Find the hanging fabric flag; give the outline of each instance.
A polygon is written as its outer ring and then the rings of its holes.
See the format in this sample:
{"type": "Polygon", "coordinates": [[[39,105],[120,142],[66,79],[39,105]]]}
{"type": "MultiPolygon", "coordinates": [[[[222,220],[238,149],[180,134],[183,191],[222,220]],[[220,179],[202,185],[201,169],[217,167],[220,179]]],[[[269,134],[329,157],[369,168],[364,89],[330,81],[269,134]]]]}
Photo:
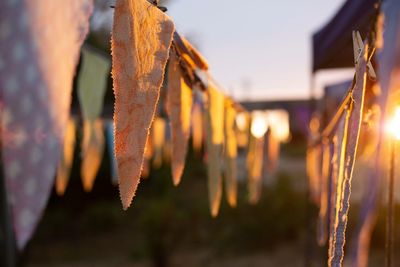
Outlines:
{"type": "Polygon", "coordinates": [[[267,133],[267,140],[268,144],[267,151],[267,163],[266,170],[267,168],[269,174],[271,175],[275,174],[278,168],[278,164],[280,151],[280,142],[277,136],[276,129],[272,128],[269,129],[267,133]]]}
{"type": "Polygon", "coordinates": [[[236,207],[237,203],[237,146],[235,130],[235,125],[236,111],[233,106],[232,100],[226,99],[225,104],[225,141],[225,150],[224,148],[225,156],[225,189],[226,197],[228,202],[231,207],[236,207]]]}
{"type": "Polygon", "coordinates": [[[83,159],[81,167],[81,176],[85,192],[91,191],[94,181],[101,163],[104,147],[104,143],[103,126],[99,119],[101,113],[103,108],[104,96],[106,91],[107,81],[107,77],[110,66],[108,59],[88,47],[84,47],[82,51],[82,65],[78,81],[78,97],[84,120],[84,126],[83,137],[81,146],[83,159]]]}
{"type": "Polygon", "coordinates": [[[96,177],[102,161],[104,150],[104,142],[103,124],[101,119],[97,119],[93,121],[87,120],[83,121],[83,138],[81,146],[82,159],[81,168],[81,176],[83,187],[86,192],[90,192],[91,191],[96,177]]]}
{"type": "Polygon", "coordinates": [[[154,156],[153,157],[153,168],[158,169],[162,166],[163,162],[163,149],[165,142],[165,133],[166,123],[164,119],[157,116],[154,120],[153,125],[151,131],[152,143],[154,156]]]}
{"type": "Polygon", "coordinates": [[[78,96],[80,105],[84,118],[88,120],[96,120],[100,115],[103,108],[104,97],[107,87],[107,82],[110,66],[109,60],[99,53],[85,46],[82,50],[82,63],[80,72],[78,78],[78,96]]]}
{"type": "Polygon", "coordinates": [[[344,134],[344,130],[346,121],[345,120],[345,116],[342,114],[340,117],[336,127],[332,141],[333,147],[332,145],[333,152],[331,166],[332,170],[332,174],[330,184],[331,198],[327,201],[329,201],[329,228],[328,226],[329,232],[328,257],[328,259],[332,257],[333,249],[335,223],[336,209],[336,204],[338,196],[338,180],[340,160],[342,158],[341,153],[342,155],[342,146],[344,134]]]}
{"type": "Polygon", "coordinates": [[[64,132],[68,121],[73,79],[81,45],[87,32],[92,8],[92,0],[55,1],[51,0],[35,1],[15,0],[13,1],[2,1],[0,13],[0,83],[2,102],[1,120],[2,124],[1,131],[3,165],[8,199],[11,206],[13,223],[18,249],[23,249],[33,232],[44,209],[53,185],[56,170],[61,154],[61,145],[64,139],[64,132]]]}
{"type": "Polygon", "coordinates": [[[318,230],[317,232],[318,236],[317,240],[319,245],[322,246],[326,243],[328,235],[328,216],[329,186],[329,182],[331,174],[331,145],[328,140],[324,140],[322,146],[322,166],[320,192],[320,202],[319,209],[318,226],[318,230]]]}
{"type": "Polygon", "coordinates": [[[241,112],[237,114],[236,119],[236,131],[238,147],[243,148],[247,147],[248,146],[250,127],[250,119],[249,114],[248,114],[244,112],[241,112]]]}
{"type": "Polygon", "coordinates": [[[309,148],[308,148],[306,157],[307,165],[307,174],[309,181],[308,180],[310,195],[310,200],[317,205],[319,205],[320,201],[321,187],[320,189],[321,181],[321,177],[322,159],[321,161],[322,155],[322,148],[321,144],[317,144],[309,148]]]}
{"type": "Polygon", "coordinates": [[[115,149],[118,165],[120,192],[122,204],[125,210],[129,207],[134,196],[139,180],[143,164],[145,148],[158,99],[174,30],[174,25],[171,19],[156,7],[145,0],[116,0],[114,19],[112,34],[112,70],[115,99],[115,149]]]}
{"type": "Polygon", "coordinates": [[[180,183],[181,177],[184,169],[187,151],[187,146],[190,133],[190,126],[192,107],[192,92],[182,75],[179,63],[179,59],[174,51],[171,50],[168,68],[168,85],[167,92],[166,107],[170,122],[172,142],[172,171],[173,183],[176,187],[180,183]]]}
{"type": "Polygon", "coordinates": [[[208,181],[209,200],[211,216],[216,217],[218,215],[222,194],[221,162],[223,149],[224,135],[224,103],[225,99],[224,95],[215,88],[213,83],[211,81],[207,91],[208,93],[208,101],[206,105],[205,115],[207,135],[207,149],[208,181]]]}
{"type": "Polygon", "coordinates": [[[400,38],[399,34],[400,30],[400,2],[396,0],[386,0],[382,2],[382,14],[378,17],[377,37],[375,45],[378,51],[379,82],[381,86],[381,93],[378,97],[377,102],[381,112],[380,119],[376,127],[379,129],[377,138],[379,141],[377,146],[374,160],[374,164],[367,180],[368,186],[366,197],[362,204],[360,219],[360,224],[357,228],[357,243],[352,264],[355,267],[364,267],[368,266],[368,256],[370,239],[375,223],[378,210],[378,203],[380,188],[384,172],[384,166],[386,166],[383,161],[388,159],[385,156],[385,137],[383,131],[388,110],[392,109],[395,101],[399,101],[400,75],[400,38]]]}
{"type": "Polygon", "coordinates": [[[148,140],[146,144],[144,155],[143,169],[142,171],[141,178],[146,178],[149,176],[150,172],[150,163],[154,153],[154,149],[152,143],[152,134],[150,134],[150,138],[148,138],[148,140]]]}
{"type": "Polygon", "coordinates": [[[114,152],[114,122],[111,120],[107,120],[105,123],[106,136],[106,140],[109,154],[111,173],[111,181],[113,185],[118,185],[118,175],[117,164],[114,152]]]}
{"type": "Polygon", "coordinates": [[[191,130],[192,136],[192,141],[193,149],[195,153],[199,153],[200,152],[202,148],[203,138],[203,115],[202,108],[199,102],[197,100],[194,102],[194,106],[192,112],[191,130]]]}
{"type": "Polygon", "coordinates": [[[208,64],[206,60],[193,46],[187,39],[175,32],[174,35],[174,42],[175,46],[181,57],[189,66],[191,69],[196,70],[200,70],[207,71],[208,69],[208,64]]]}
{"type": "Polygon", "coordinates": [[[260,200],[263,183],[263,174],[262,172],[263,168],[263,164],[265,135],[267,131],[267,119],[264,112],[258,111],[254,111],[252,115],[250,123],[251,127],[250,128],[251,135],[250,136],[248,153],[247,158],[248,181],[249,201],[250,204],[256,204],[260,200]]]}
{"type": "Polygon", "coordinates": [[[76,123],[74,119],[70,118],[67,125],[64,139],[62,155],[61,160],[58,167],[56,177],[56,191],[59,196],[64,195],[69,179],[74,157],[75,144],[76,136],[76,123]]]}
{"type": "MultiPolygon", "coordinates": [[[[358,64],[356,64],[356,78],[354,87],[352,91],[352,101],[348,110],[348,127],[345,126],[344,137],[344,142],[341,161],[339,170],[338,181],[338,194],[339,198],[336,202],[336,209],[334,239],[333,254],[329,262],[331,266],[342,266],[342,263],[344,255],[345,233],[348,217],[351,182],[356,154],[362,116],[364,102],[364,98],[366,78],[366,62],[367,52],[363,52],[360,56],[358,64]]],[[[365,50],[368,51],[367,47],[365,50]]]]}

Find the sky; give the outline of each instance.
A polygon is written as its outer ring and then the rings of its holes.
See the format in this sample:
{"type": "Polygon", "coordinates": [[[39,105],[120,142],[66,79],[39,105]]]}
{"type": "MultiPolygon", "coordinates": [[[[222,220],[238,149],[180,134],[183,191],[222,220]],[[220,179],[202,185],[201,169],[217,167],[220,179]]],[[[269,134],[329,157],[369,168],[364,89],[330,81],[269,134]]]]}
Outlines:
{"type": "MultiPolygon", "coordinates": [[[[211,75],[223,86],[227,93],[237,99],[244,100],[266,100],[308,98],[310,94],[311,52],[311,34],[325,25],[342,5],[345,0],[332,0],[328,1],[316,0],[281,0],[277,1],[259,0],[250,0],[246,1],[232,0],[170,0],[167,4],[168,10],[167,14],[173,18],[178,32],[188,37],[199,49],[209,62],[211,75]]],[[[349,70],[333,75],[327,74],[316,82],[320,85],[331,78],[342,80],[349,75],[349,70]]]]}

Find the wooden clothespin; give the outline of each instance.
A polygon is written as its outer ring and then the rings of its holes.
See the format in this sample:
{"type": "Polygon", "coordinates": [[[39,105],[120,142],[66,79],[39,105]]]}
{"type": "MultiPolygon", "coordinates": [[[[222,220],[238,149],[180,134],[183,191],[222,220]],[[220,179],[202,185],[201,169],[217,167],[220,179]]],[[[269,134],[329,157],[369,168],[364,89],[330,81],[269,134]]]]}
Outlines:
{"type": "MultiPolygon", "coordinates": [[[[352,34],[353,40],[354,60],[356,67],[358,63],[360,58],[363,56],[364,48],[364,44],[363,42],[360,34],[359,31],[353,31],[352,34]]],[[[376,74],[372,65],[370,61],[370,59],[368,59],[367,65],[368,73],[371,78],[375,80],[376,78],[376,74]]]]}

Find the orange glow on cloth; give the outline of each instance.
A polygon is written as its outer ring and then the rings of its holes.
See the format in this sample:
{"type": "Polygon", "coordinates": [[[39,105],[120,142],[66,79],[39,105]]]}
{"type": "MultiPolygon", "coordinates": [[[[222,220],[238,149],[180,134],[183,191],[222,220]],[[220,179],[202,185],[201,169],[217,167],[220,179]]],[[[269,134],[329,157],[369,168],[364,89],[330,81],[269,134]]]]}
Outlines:
{"type": "Polygon", "coordinates": [[[178,58],[175,52],[171,51],[168,68],[168,81],[167,92],[166,107],[170,122],[172,142],[172,171],[173,183],[176,187],[180,182],[184,169],[190,132],[190,127],[192,107],[192,91],[183,78],[180,67],[178,58]]]}
{"type": "Polygon", "coordinates": [[[262,189],[263,183],[263,178],[262,173],[263,165],[264,147],[265,137],[261,136],[260,138],[256,138],[255,136],[251,135],[249,142],[249,148],[247,158],[248,181],[248,185],[249,203],[252,204],[257,204],[261,196],[262,189]]]}
{"type": "Polygon", "coordinates": [[[192,113],[192,120],[191,124],[192,136],[192,145],[195,152],[198,153],[201,151],[203,143],[203,123],[204,125],[203,118],[203,114],[202,109],[199,103],[195,102],[194,105],[192,113]]]}
{"type": "Polygon", "coordinates": [[[235,130],[235,125],[236,111],[232,105],[232,101],[227,99],[225,102],[225,150],[224,148],[225,156],[225,172],[224,174],[225,178],[224,180],[226,197],[228,202],[231,207],[236,207],[237,203],[237,144],[235,130]]]}
{"type": "Polygon", "coordinates": [[[85,120],[83,123],[83,138],[81,146],[82,159],[81,168],[81,176],[83,187],[86,192],[90,192],[91,191],[96,177],[102,161],[104,150],[105,143],[103,123],[101,119],[98,119],[93,121],[85,120]]]}
{"type": "Polygon", "coordinates": [[[69,181],[71,169],[73,163],[75,146],[76,136],[76,123],[74,119],[70,118],[67,125],[64,139],[62,155],[60,163],[57,170],[55,188],[56,186],[56,193],[60,196],[64,195],[67,185],[69,181]]]}
{"type": "Polygon", "coordinates": [[[159,97],[159,93],[162,82],[174,30],[174,25],[171,19],[156,7],[145,0],[116,0],[114,22],[112,32],[112,70],[115,99],[115,109],[114,113],[115,127],[115,151],[118,165],[120,196],[124,210],[129,207],[135,194],[138,185],[144,159],[144,151],[159,97]]]}
{"type": "Polygon", "coordinates": [[[209,202],[210,206],[210,210],[212,217],[216,217],[218,215],[222,196],[222,176],[221,161],[223,157],[224,125],[224,108],[225,98],[223,94],[217,90],[211,82],[207,91],[208,95],[208,102],[206,105],[205,115],[207,135],[207,153],[208,157],[207,159],[209,202]]]}
{"type": "Polygon", "coordinates": [[[163,149],[165,142],[165,136],[166,122],[163,118],[157,117],[156,117],[153,123],[151,131],[151,135],[153,150],[153,167],[157,169],[161,167],[163,162],[163,149]]]}

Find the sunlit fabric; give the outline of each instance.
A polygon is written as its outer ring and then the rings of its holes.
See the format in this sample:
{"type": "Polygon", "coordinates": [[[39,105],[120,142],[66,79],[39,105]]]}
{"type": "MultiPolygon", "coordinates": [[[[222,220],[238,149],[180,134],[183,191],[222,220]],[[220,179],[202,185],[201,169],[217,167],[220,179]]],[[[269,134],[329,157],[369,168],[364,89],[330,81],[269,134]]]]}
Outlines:
{"type": "Polygon", "coordinates": [[[112,71],[115,100],[114,118],[115,122],[115,149],[118,166],[120,194],[123,208],[127,209],[131,203],[138,185],[143,163],[145,147],[159,97],[159,93],[162,82],[174,30],[174,25],[171,19],[156,7],[145,0],[117,0],[115,6],[114,24],[113,24],[111,45],[112,49],[112,71]]]}
{"type": "Polygon", "coordinates": [[[185,38],[182,35],[181,38],[185,46],[190,54],[190,58],[189,55],[185,53],[181,53],[185,60],[190,61],[188,62],[192,61],[191,67],[195,69],[198,68],[204,70],[208,70],[208,63],[207,61],[201,54],[198,50],[194,48],[192,44],[185,38]]]}
{"type": "Polygon", "coordinates": [[[153,150],[153,166],[156,170],[157,169],[161,167],[163,163],[163,151],[165,142],[165,138],[166,122],[163,118],[157,117],[154,120],[151,130],[151,135],[153,150]]]}
{"type": "Polygon", "coordinates": [[[332,154],[331,149],[332,147],[330,141],[325,141],[322,145],[322,165],[320,185],[320,203],[319,208],[317,240],[319,245],[322,246],[326,243],[328,235],[328,209],[329,205],[328,203],[330,194],[329,193],[329,183],[331,174],[331,170],[332,154]]]}
{"type": "Polygon", "coordinates": [[[56,176],[56,184],[55,186],[57,194],[61,196],[64,195],[69,179],[74,157],[75,144],[76,136],[76,123],[74,119],[70,118],[67,125],[63,145],[63,149],[60,163],[59,163],[56,176]]]}
{"type": "Polygon", "coordinates": [[[344,257],[345,234],[348,218],[349,204],[351,191],[350,191],[355,158],[356,156],[358,141],[362,119],[362,111],[363,111],[366,77],[366,59],[367,55],[365,54],[360,59],[356,67],[356,81],[352,93],[352,101],[346,113],[348,126],[345,125],[344,136],[344,143],[342,147],[342,152],[340,160],[338,180],[337,188],[338,188],[337,194],[339,196],[336,202],[336,208],[334,237],[333,252],[329,262],[329,266],[341,266],[344,257]]]}
{"type": "Polygon", "coordinates": [[[266,171],[271,175],[275,174],[278,168],[280,151],[280,142],[279,138],[276,133],[276,129],[272,128],[269,129],[266,136],[267,148],[267,164],[265,167],[266,171]]]}
{"type": "Polygon", "coordinates": [[[85,120],[83,123],[83,137],[81,145],[81,156],[82,160],[81,167],[81,176],[83,187],[86,192],[90,192],[91,191],[96,177],[102,161],[104,150],[104,144],[105,146],[103,123],[101,119],[98,119],[93,121],[89,120],[85,120]]]}
{"type": "Polygon", "coordinates": [[[80,106],[85,119],[94,120],[99,117],[103,109],[104,97],[107,86],[107,79],[110,67],[110,61],[103,55],[91,49],[84,47],[82,50],[82,64],[80,70],[78,81],[78,94],[80,106]]]}
{"type": "Polygon", "coordinates": [[[173,183],[175,186],[179,184],[184,170],[185,163],[190,132],[190,127],[192,108],[192,92],[188,85],[183,78],[177,55],[171,51],[168,67],[168,83],[166,104],[167,112],[169,117],[172,141],[172,171],[173,183]]]}
{"type": "Polygon", "coordinates": [[[225,193],[227,201],[231,207],[236,207],[237,203],[237,146],[235,130],[235,125],[236,111],[232,105],[233,105],[232,101],[227,99],[225,102],[225,140],[225,147],[224,151],[225,155],[224,181],[225,187],[225,193]]]}
{"type": "Polygon", "coordinates": [[[342,115],[337,124],[337,127],[333,137],[332,138],[333,147],[332,164],[331,169],[332,167],[332,172],[331,176],[330,185],[331,192],[329,202],[329,209],[328,207],[329,213],[329,231],[328,258],[331,258],[333,253],[334,241],[335,219],[337,207],[336,205],[338,196],[338,184],[339,168],[342,151],[342,147],[344,132],[345,122],[345,116],[342,115]]]}
{"type": "Polygon", "coordinates": [[[248,179],[248,195],[250,204],[257,204],[261,196],[262,189],[263,183],[263,178],[262,174],[263,164],[264,148],[265,136],[260,136],[262,137],[257,138],[251,135],[249,142],[249,146],[246,165],[247,163],[248,179]]]}
{"type": "Polygon", "coordinates": [[[238,147],[243,148],[247,147],[248,146],[250,127],[250,119],[249,114],[242,112],[237,114],[236,121],[236,131],[238,147]]]}
{"type": "Polygon", "coordinates": [[[208,101],[206,104],[205,116],[207,135],[207,161],[209,201],[211,215],[214,217],[218,215],[222,194],[222,176],[221,161],[223,157],[224,126],[224,104],[225,99],[224,95],[215,88],[212,83],[208,90],[208,101]]]}
{"type": "Polygon", "coordinates": [[[192,115],[191,125],[192,143],[193,149],[196,153],[200,153],[203,143],[203,115],[201,104],[196,101],[195,101],[193,106],[192,115]]]}
{"type": "Polygon", "coordinates": [[[114,123],[112,120],[108,120],[105,122],[106,140],[110,161],[111,177],[111,181],[113,185],[118,185],[118,175],[117,164],[114,152],[114,123]]]}
{"type": "Polygon", "coordinates": [[[143,167],[141,175],[141,178],[146,178],[149,176],[150,172],[151,164],[150,164],[153,157],[154,151],[152,138],[152,134],[151,132],[150,136],[147,141],[144,153],[144,158],[143,167]]]}
{"type": "Polygon", "coordinates": [[[307,149],[306,159],[308,182],[310,194],[310,200],[315,204],[319,205],[320,195],[320,187],[321,167],[322,149],[321,144],[317,144],[307,149]]]}
{"type": "Polygon", "coordinates": [[[8,200],[11,207],[14,230],[18,249],[23,249],[30,238],[46,205],[53,184],[57,166],[60,159],[62,145],[69,115],[73,79],[81,45],[86,35],[88,28],[88,19],[92,10],[92,1],[88,0],[55,1],[51,0],[36,1],[19,0],[12,1],[2,1],[0,11],[0,83],[2,103],[1,111],[2,133],[2,154],[8,200]]]}
{"type": "Polygon", "coordinates": [[[378,130],[378,144],[375,150],[375,156],[372,161],[374,162],[374,167],[368,176],[366,182],[368,185],[366,196],[362,204],[360,218],[359,217],[360,224],[357,228],[357,246],[354,250],[354,256],[352,262],[352,266],[357,267],[364,267],[368,266],[368,257],[370,240],[375,223],[378,210],[378,203],[380,186],[382,182],[384,167],[385,153],[386,146],[385,137],[382,133],[388,110],[392,109],[394,104],[397,104],[400,99],[400,79],[400,38],[398,33],[400,32],[400,2],[396,0],[387,0],[382,2],[382,13],[384,14],[379,17],[377,25],[377,40],[376,45],[378,52],[378,67],[379,81],[381,88],[381,94],[378,96],[377,103],[382,113],[380,121],[377,125],[378,130]]]}

